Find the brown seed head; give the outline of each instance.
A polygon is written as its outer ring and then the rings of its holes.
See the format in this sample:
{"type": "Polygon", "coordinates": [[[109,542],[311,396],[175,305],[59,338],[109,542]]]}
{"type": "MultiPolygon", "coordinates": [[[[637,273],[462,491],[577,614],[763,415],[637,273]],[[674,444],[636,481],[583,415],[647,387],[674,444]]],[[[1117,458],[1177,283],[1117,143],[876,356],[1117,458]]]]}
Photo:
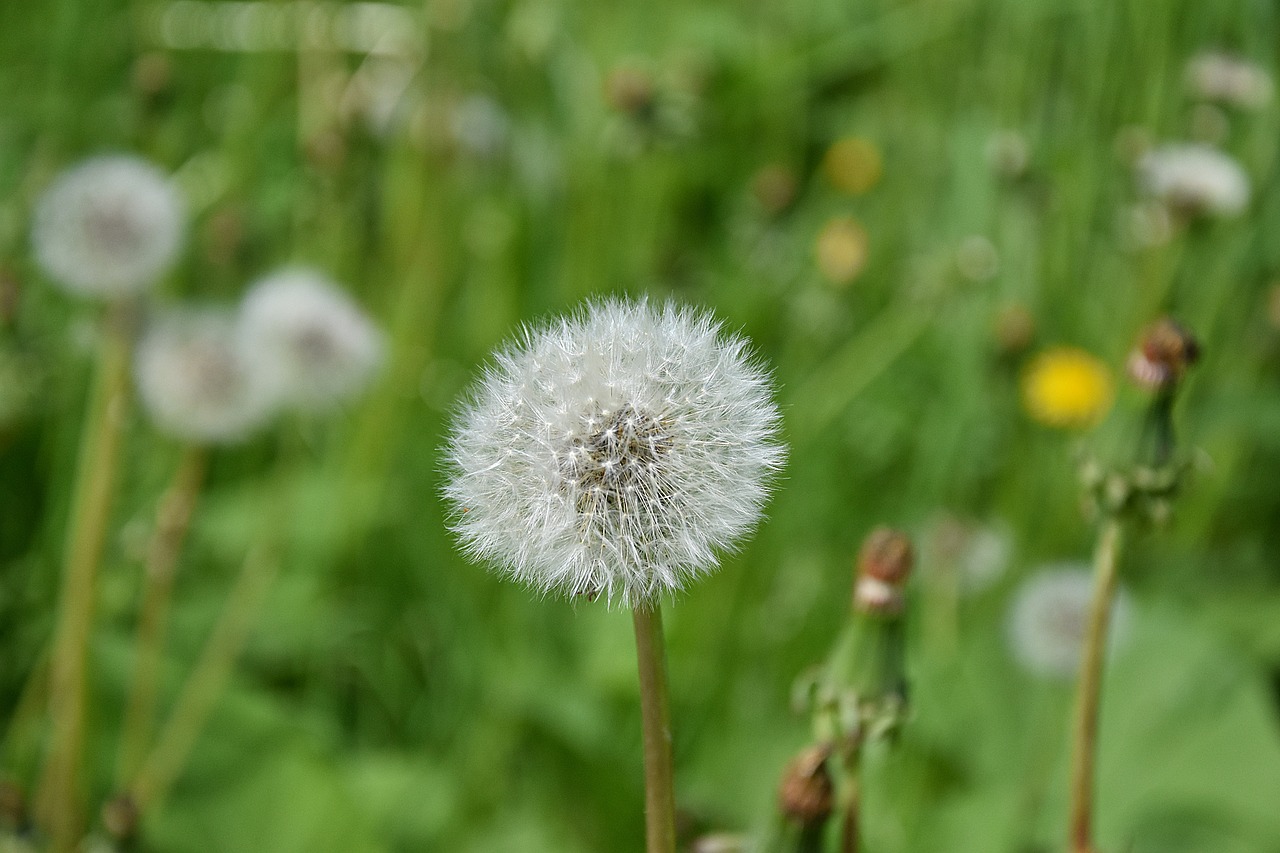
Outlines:
{"type": "Polygon", "coordinates": [[[913,567],[914,553],[909,538],[901,532],[887,527],[880,527],[872,531],[864,541],[857,558],[857,574],[853,599],[854,609],[860,612],[890,616],[901,613],[904,605],[903,589],[913,567]]]}
{"type": "Polygon", "coordinates": [[[830,816],[833,807],[834,789],[832,780],[826,764],[830,751],[828,747],[812,746],[801,752],[788,766],[784,774],[778,793],[779,808],[785,817],[800,824],[809,825],[823,822],[830,816]]]}

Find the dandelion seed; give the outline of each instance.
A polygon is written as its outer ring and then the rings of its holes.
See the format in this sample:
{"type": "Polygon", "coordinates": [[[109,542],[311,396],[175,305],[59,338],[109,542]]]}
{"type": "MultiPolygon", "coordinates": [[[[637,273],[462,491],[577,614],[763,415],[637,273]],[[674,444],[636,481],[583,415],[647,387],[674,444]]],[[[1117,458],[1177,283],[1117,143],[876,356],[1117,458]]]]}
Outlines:
{"type": "Polygon", "coordinates": [[[264,278],[251,289],[241,309],[241,330],[247,346],[271,369],[283,401],[307,410],[320,410],[355,396],[367,386],[381,363],[383,350],[382,335],[366,315],[342,290],[320,273],[304,269],[287,269],[264,278]]]}
{"type": "Polygon", "coordinates": [[[1244,211],[1250,199],[1250,187],[1247,175],[1235,160],[1215,148],[1195,143],[1162,146],[1147,153],[1138,161],[1138,175],[1141,186],[1146,193],[1188,216],[1231,217],[1244,211]]]}
{"type": "Polygon", "coordinates": [[[181,246],[185,222],[184,206],[169,178],[149,163],[128,155],[114,155],[91,158],[62,173],[41,196],[36,207],[32,237],[36,259],[52,279],[75,295],[116,299],[147,288],[173,263],[181,246]]]}
{"type": "Polygon", "coordinates": [[[766,373],[748,354],[746,341],[727,335],[713,319],[669,304],[659,309],[646,302],[605,301],[548,325],[526,330],[521,339],[497,356],[454,423],[447,455],[451,474],[445,492],[455,509],[452,525],[470,556],[496,563],[504,574],[544,592],[599,595],[629,607],[648,604],[714,569],[718,552],[732,547],[757,523],[785,451],[778,439],[779,418],[766,373]]]}
{"type": "MultiPolygon", "coordinates": [[[[1013,657],[1032,674],[1051,679],[1069,680],[1076,675],[1082,659],[1094,586],[1091,568],[1085,563],[1059,563],[1043,567],[1024,581],[1016,592],[1009,611],[1007,624],[1008,640],[1013,657]]],[[[1112,653],[1126,641],[1131,617],[1128,596],[1122,591],[1117,591],[1112,610],[1109,647],[1112,653]]]]}
{"type": "Polygon", "coordinates": [[[1076,428],[1090,426],[1100,421],[1110,407],[1113,397],[1113,385],[1110,374],[1105,365],[1086,351],[1070,347],[1056,347],[1044,351],[1033,360],[1024,373],[1022,387],[1024,406],[1033,418],[1049,426],[1065,428],[1076,428]]]}
{"type": "Polygon", "coordinates": [[[178,311],[162,316],[150,325],[139,344],[135,359],[135,378],[142,403],[159,428],[181,440],[196,443],[226,443],[240,440],[265,423],[274,410],[274,387],[262,365],[253,361],[241,339],[234,316],[223,311],[178,311]]]}

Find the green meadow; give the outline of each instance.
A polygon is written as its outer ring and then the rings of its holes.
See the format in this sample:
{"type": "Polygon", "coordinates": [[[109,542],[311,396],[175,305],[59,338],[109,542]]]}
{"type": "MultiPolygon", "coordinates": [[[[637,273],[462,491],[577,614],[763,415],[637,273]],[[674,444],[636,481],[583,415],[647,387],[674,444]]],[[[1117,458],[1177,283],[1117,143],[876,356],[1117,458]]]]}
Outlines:
{"type": "Polygon", "coordinates": [[[814,738],[795,684],[827,657],[849,623],[857,548],[879,524],[906,531],[917,550],[904,613],[909,709],[895,737],[863,751],[863,853],[1062,853],[1066,848],[1073,681],[1024,667],[1009,610],[1025,580],[1047,566],[1090,561],[1101,520],[1082,495],[1081,462],[1141,417],[1150,397],[1125,368],[1144,327],[1171,314],[1200,342],[1174,403],[1180,482],[1154,524],[1133,520],[1118,569],[1128,615],[1105,664],[1097,772],[1096,840],[1099,853],[1278,853],[1280,846],[1280,111],[1268,81],[1280,58],[1280,7],[1263,0],[658,0],[636,4],[552,0],[428,0],[422,3],[35,0],[0,4],[0,852],[52,850],[40,799],[51,753],[50,679],[83,443],[91,432],[102,349],[124,313],[127,339],[165,306],[234,305],[263,274],[299,263],[332,277],[383,331],[382,365],[365,390],[328,411],[285,414],[244,441],[211,448],[188,530],[181,540],[157,687],[155,732],[178,716],[170,784],[117,836],[123,726],[139,653],[135,637],[158,509],[187,453],[124,391],[119,446],[85,637],[83,736],[73,783],[87,851],[574,853],[643,850],[645,795],[635,645],[629,613],[604,601],[538,595],[462,555],[441,493],[451,418],[497,347],[594,297],[631,296],[698,307],[746,338],[772,373],[789,457],[759,526],[712,574],[665,601],[680,850],[804,851],[779,833],[777,790],[787,763],[814,738]],[[65,292],[38,262],[30,239],[38,199],[63,168],[101,152],[138,155],[172,176],[188,209],[183,250],[153,289],[122,313],[65,292]],[[1214,146],[1240,164],[1251,191],[1241,211],[1210,216],[1185,197],[1156,199],[1138,175],[1145,153],[1180,141],[1214,146]],[[1255,104],[1197,91],[1187,63],[1210,50],[1246,59],[1269,85],[1255,104]],[[1089,354],[1093,374],[1038,388],[1055,415],[1034,403],[1035,366],[1066,352],[1089,354]],[[229,670],[203,679],[207,714],[181,714],[191,675],[221,635],[229,670]],[[747,846],[711,848],[710,833],[731,833],[747,846]]]}

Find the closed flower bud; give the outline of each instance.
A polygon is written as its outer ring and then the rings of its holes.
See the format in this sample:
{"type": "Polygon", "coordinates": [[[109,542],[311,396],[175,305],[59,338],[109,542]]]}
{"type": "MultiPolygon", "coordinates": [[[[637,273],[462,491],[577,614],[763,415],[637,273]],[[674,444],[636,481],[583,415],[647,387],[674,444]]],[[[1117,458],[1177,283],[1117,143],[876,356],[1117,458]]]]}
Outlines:
{"type": "Polygon", "coordinates": [[[1127,367],[1130,376],[1138,385],[1153,391],[1168,389],[1181,379],[1186,370],[1198,360],[1200,355],[1199,344],[1189,331],[1167,316],[1156,322],[1145,331],[1130,356],[1127,367]]]}
{"type": "Polygon", "coordinates": [[[811,825],[826,821],[833,811],[834,785],[826,763],[831,749],[823,746],[812,746],[801,752],[786,768],[778,792],[779,809],[786,818],[802,825],[811,825]]]}
{"type": "Polygon", "coordinates": [[[872,531],[864,541],[857,558],[857,577],[854,596],[854,606],[858,611],[883,615],[894,615],[900,613],[904,602],[903,589],[913,567],[914,553],[910,541],[904,533],[885,527],[881,527],[872,531]]]}

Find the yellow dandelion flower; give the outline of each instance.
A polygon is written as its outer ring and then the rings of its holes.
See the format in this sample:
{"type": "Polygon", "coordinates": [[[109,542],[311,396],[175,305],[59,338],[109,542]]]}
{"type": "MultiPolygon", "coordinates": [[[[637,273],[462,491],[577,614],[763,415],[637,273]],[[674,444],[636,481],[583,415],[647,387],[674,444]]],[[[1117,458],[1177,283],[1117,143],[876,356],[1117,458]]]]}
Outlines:
{"type": "Polygon", "coordinates": [[[820,271],[831,283],[842,286],[850,283],[864,270],[867,261],[869,241],[866,231],[856,219],[846,216],[830,219],[818,235],[815,247],[817,264],[820,271]]]}
{"type": "Polygon", "coordinates": [[[879,182],[883,171],[883,163],[880,151],[875,144],[865,138],[850,136],[836,141],[826,152],[823,162],[823,170],[828,180],[836,189],[851,195],[860,195],[867,192],[879,182]]]}
{"type": "Polygon", "coordinates": [[[1031,417],[1049,426],[1065,428],[1087,427],[1098,423],[1109,409],[1113,399],[1113,381],[1105,364],[1086,351],[1072,347],[1055,347],[1044,351],[1035,357],[1025,370],[1022,381],[1023,403],[1031,417]]]}

